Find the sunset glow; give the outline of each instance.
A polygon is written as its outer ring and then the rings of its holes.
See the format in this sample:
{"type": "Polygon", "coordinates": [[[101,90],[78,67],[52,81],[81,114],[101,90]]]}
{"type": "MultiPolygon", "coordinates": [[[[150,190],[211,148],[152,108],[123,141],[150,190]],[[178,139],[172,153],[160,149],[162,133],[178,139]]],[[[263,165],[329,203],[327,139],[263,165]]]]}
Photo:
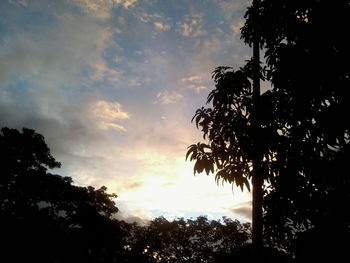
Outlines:
{"type": "Polygon", "coordinates": [[[250,219],[251,194],[227,184],[216,183],[213,175],[193,175],[193,163],[184,161],[188,145],[202,140],[202,135],[190,121],[196,109],[204,105],[208,94],[213,87],[211,72],[218,66],[240,66],[252,53],[239,39],[239,30],[243,22],[243,15],[250,1],[242,0],[237,1],[221,0],[208,1],[186,0],[173,1],[123,0],[8,0],[0,2],[1,16],[0,69],[0,118],[2,127],[20,128],[25,127],[34,129],[45,137],[53,155],[63,166],[54,173],[72,177],[76,185],[108,186],[108,191],[118,194],[116,203],[120,210],[118,214],[122,219],[145,220],[162,215],[171,218],[204,215],[214,218],[225,216],[245,221],[250,219]]]}

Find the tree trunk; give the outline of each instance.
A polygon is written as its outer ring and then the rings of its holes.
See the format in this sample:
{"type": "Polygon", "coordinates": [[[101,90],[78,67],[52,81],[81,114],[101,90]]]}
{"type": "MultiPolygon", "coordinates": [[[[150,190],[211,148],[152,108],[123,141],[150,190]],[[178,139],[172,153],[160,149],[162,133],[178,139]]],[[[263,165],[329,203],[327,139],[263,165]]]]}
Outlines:
{"type": "MultiPolygon", "coordinates": [[[[261,138],[259,138],[260,132],[259,111],[260,89],[260,55],[259,40],[258,23],[256,22],[256,18],[253,19],[254,23],[253,56],[253,99],[254,107],[252,119],[254,132],[254,139],[253,137],[254,145],[253,174],[252,175],[253,192],[252,209],[252,241],[253,251],[256,257],[259,257],[262,251],[263,245],[263,217],[262,210],[263,192],[262,188],[263,184],[262,165],[262,156],[260,142],[261,138]]],[[[257,8],[258,0],[253,0],[253,8],[257,8]]],[[[253,16],[257,17],[258,14],[256,10],[253,16]]]]}
{"type": "Polygon", "coordinates": [[[253,185],[253,190],[252,213],[252,241],[253,251],[256,256],[258,256],[261,254],[263,246],[263,222],[262,209],[263,193],[262,189],[263,181],[259,167],[261,165],[257,162],[254,166],[255,171],[253,175],[252,181],[253,185]]]}

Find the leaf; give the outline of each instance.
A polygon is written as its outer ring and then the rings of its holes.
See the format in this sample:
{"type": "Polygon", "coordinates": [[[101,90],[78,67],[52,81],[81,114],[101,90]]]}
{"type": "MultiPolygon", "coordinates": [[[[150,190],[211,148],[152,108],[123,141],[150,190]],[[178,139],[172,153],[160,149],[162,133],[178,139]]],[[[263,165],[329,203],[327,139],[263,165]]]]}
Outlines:
{"type": "Polygon", "coordinates": [[[190,155],[191,154],[192,154],[190,158],[190,161],[194,160],[195,158],[196,160],[197,154],[197,145],[195,144],[193,144],[188,147],[189,150],[187,151],[185,160],[187,160],[190,155]]]}
{"type": "Polygon", "coordinates": [[[246,187],[249,192],[251,191],[249,180],[245,177],[244,178],[244,183],[246,187]]]}

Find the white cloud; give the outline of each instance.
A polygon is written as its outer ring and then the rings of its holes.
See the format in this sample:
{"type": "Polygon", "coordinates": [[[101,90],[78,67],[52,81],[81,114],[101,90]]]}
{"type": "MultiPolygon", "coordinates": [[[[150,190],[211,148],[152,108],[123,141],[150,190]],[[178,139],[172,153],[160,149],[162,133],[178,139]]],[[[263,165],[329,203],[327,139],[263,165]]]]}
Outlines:
{"type": "Polygon", "coordinates": [[[96,38],[94,43],[95,49],[86,57],[86,61],[92,71],[89,76],[91,80],[96,81],[106,81],[114,83],[118,82],[122,73],[121,69],[112,68],[114,67],[109,66],[105,58],[104,59],[105,50],[109,47],[113,46],[113,48],[118,49],[118,45],[113,40],[113,35],[116,31],[109,27],[100,30],[98,38],[96,38]]]}
{"type": "Polygon", "coordinates": [[[142,12],[138,14],[138,16],[139,20],[144,23],[157,22],[155,21],[165,22],[171,20],[170,18],[158,13],[155,13],[151,14],[144,12],[142,12]]]}
{"type": "Polygon", "coordinates": [[[168,92],[170,91],[165,91],[163,92],[159,92],[157,95],[157,99],[155,103],[158,104],[174,104],[180,101],[183,97],[183,95],[174,91],[168,92]]]}
{"type": "Polygon", "coordinates": [[[116,102],[110,102],[102,100],[99,100],[93,104],[93,111],[96,116],[103,119],[108,120],[118,120],[129,119],[130,115],[122,110],[122,106],[120,103],[116,102]]]}
{"type": "Polygon", "coordinates": [[[204,81],[202,77],[200,76],[195,75],[186,78],[182,78],[181,81],[190,84],[187,87],[187,88],[195,90],[198,95],[202,90],[206,90],[208,88],[205,86],[200,84],[204,81]]]}
{"type": "Polygon", "coordinates": [[[197,86],[199,85],[189,85],[188,88],[191,89],[195,90],[198,95],[201,91],[209,89],[205,86],[201,85],[197,86]]]}
{"type": "Polygon", "coordinates": [[[231,24],[230,27],[230,28],[234,34],[239,35],[240,35],[241,29],[244,25],[244,20],[242,19],[237,21],[236,21],[231,24]]]}
{"type": "Polygon", "coordinates": [[[170,26],[169,22],[171,19],[171,18],[158,13],[150,14],[145,12],[142,12],[138,13],[138,18],[141,22],[153,24],[153,25],[155,29],[163,31],[167,31],[171,29],[171,24],[170,26]]]}
{"type": "Polygon", "coordinates": [[[125,8],[128,8],[135,4],[138,0],[67,0],[67,1],[72,3],[80,8],[82,11],[102,20],[110,18],[111,16],[112,9],[121,6],[125,8]]]}
{"type": "Polygon", "coordinates": [[[203,30],[202,24],[203,20],[201,15],[192,14],[190,15],[186,15],[185,17],[185,21],[184,23],[180,23],[180,34],[185,37],[192,37],[194,38],[200,36],[207,35],[208,33],[204,28],[203,30]]]}
{"type": "Polygon", "coordinates": [[[154,24],[155,28],[163,31],[166,31],[170,29],[170,25],[166,23],[161,22],[157,21],[159,22],[154,22],[154,24]]]}
{"type": "Polygon", "coordinates": [[[125,127],[115,122],[122,120],[129,119],[130,117],[129,113],[126,112],[122,110],[122,106],[120,103],[116,102],[110,102],[102,100],[99,100],[92,104],[92,111],[94,114],[98,119],[99,120],[98,127],[105,130],[110,129],[112,129],[120,131],[126,131],[125,127]]]}
{"type": "Polygon", "coordinates": [[[198,83],[202,82],[203,78],[200,76],[198,76],[194,75],[196,76],[191,76],[186,78],[182,78],[181,81],[185,82],[198,83]]]}
{"type": "Polygon", "coordinates": [[[127,132],[125,131],[127,131],[125,127],[121,125],[115,123],[109,122],[101,122],[99,125],[100,128],[104,130],[113,129],[119,131],[127,132]]]}

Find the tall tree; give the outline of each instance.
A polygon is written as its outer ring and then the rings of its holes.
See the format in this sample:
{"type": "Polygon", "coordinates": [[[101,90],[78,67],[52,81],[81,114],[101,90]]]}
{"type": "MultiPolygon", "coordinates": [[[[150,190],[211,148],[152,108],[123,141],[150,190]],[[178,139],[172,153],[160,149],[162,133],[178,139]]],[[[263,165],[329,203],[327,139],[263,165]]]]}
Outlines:
{"type": "MultiPolygon", "coordinates": [[[[266,108],[262,109],[257,112],[254,107],[256,98],[253,94],[252,84],[253,80],[252,61],[244,67],[236,71],[228,67],[220,67],[215,70],[213,76],[215,83],[215,89],[208,95],[208,103],[212,103],[212,107],[198,109],[193,119],[196,123],[197,127],[201,129],[204,135],[204,139],[208,139],[210,143],[202,143],[194,144],[190,146],[186,157],[191,160],[195,160],[194,171],[200,173],[204,171],[208,174],[216,170],[216,180],[235,184],[243,190],[245,186],[250,191],[250,185],[249,180],[255,177],[253,184],[256,188],[253,202],[254,212],[259,213],[254,217],[253,226],[255,233],[254,244],[258,250],[261,243],[262,220],[261,216],[262,204],[262,181],[268,177],[264,172],[274,157],[274,151],[273,147],[275,135],[269,124],[269,118],[264,119],[260,118],[266,108]],[[259,124],[255,121],[259,118],[259,124]]],[[[263,93],[259,99],[259,105],[265,97],[263,93]]]]}
{"type": "Polygon", "coordinates": [[[252,232],[252,238],[253,250],[256,255],[260,255],[263,245],[263,210],[262,206],[263,202],[263,184],[262,155],[260,132],[260,122],[259,118],[260,106],[260,53],[259,28],[257,7],[259,3],[259,0],[254,0],[252,4],[253,14],[253,47],[253,102],[252,100],[253,105],[252,114],[253,144],[255,148],[255,154],[252,160],[252,167],[253,171],[252,180],[253,189],[252,202],[252,222],[253,227],[252,232]]]}
{"type": "Polygon", "coordinates": [[[256,18],[260,27],[260,45],[265,48],[266,65],[265,76],[272,84],[270,99],[273,103],[273,118],[277,132],[282,135],[276,153],[276,160],[270,171],[272,178],[269,193],[265,199],[265,213],[266,229],[270,231],[270,237],[276,237],[281,233],[286,234],[286,225],[292,225],[290,235],[297,228],[304,228],[309,226],[322,228],[326,225],[341,225],[345,230],[350,224],[350,213],[339,204],[350,203],[349,178],[346,166],[349,159],[349,138],[350,122],[349,118],[341,118],[345,112],[349,111],[350,96],[349,88],[350,84],[349,49],[350,41],[345,33],[350,22],[350,1],[346,0],[335,1],[325,0],[296,1],[286,0],[278,1],[262,0],[259,5],[257,17],[252,10],[248,10],[246,23],[242,31],[243,37],[248,44],[252,44],[254,40],[253,31],[256,18]]]}
{"type": "MultiPolygon", "coordinates": [[[[211,145],[198,144],[190,146],[187,157],[191,154],[190,160],[196,159],[195,172],[201,172],[204,168],[207,173],[214,170],[214,164],[217,169],[216,178],[229,182],[241,187],[245,186],[250,190],[248,179],[252,179],[253,191],[252,220],[252,233],[253,249],[257,255],[261,252],[263,245],[263,212],[262,208],[264,179],[263,168],[264,149],[263,149],[261,133],[262,124],[260,120],[261,103],[260,92],[260,48],[258,18],[252,22],[253,55],[252,60],[243,68],[236,72],[232,71],[228,68],[221,67],[216,69],[213,76],[216,84],[216,90],[209,94],[208,98],[208,102],[213,101],[213,109],[201,110],[197,111],[195,117],[197,127],[201,126],[204,133],[204,139],[207,135],[211,145]],[[217,151],[223,151],[226,155],[223,160],[223,155],[217,151]],[[205,153],[205,148],[210,151],[205,153]],[[225,134],[220,135],[221,131],[225,134]]],[[[259,0],[254,0],[250,8],[254,16],[258,16],[258,11],[259,0]]]]}
{"type": "MultiPolygon", "coordinates": [[[[194,171],[210,173],[216,171],[216,178],[250,190],[249,181],[264,180],[268,183],[264,190],[264,206],[265,230],[269,230],[270,237],[285,236],[288,223],[292,222],[292,229],[318,224],[323,215],[333,213],[330,204],[325,210],[322,206],[322,198],[330,203],[339,200],[349,201],[349,181],[347,173],[340,172],[339,167],[344,167],[349,159],[349,135],[350,123],[348,118],[338,121],[339,116],[349,111],[350,53],[348,48],[350,41],[345,35],[345,27],[350,21],[350,6],[349,1],[312,0],[308,1],[282,0],[283,1],[263,0],[253,2],[246,12],[246,22],[242,30],[242,38],[257,52],[259,46],[265,50],[266,64],[260,72],[259,79],[271,82],[271,88],[258,96],[258,89],[251,87],[256,80],[257,55],[243,67],[236,71],[228,67],[219,67],[214,72],[215,89],[209,94],[207,103],[211,103],[210,107],[197,110],[193,119],[209,143],[198,143],[189,147],[187,158],[195,162],[194,171]],[[259,32],[258,42],[256,36],[257,24],[259,32]],[[255,176],[258,169],[261,177],[255,176]]],[[[345,214],[342,220],[345,225],[349,225],[349,215],[345,214]]]]}

